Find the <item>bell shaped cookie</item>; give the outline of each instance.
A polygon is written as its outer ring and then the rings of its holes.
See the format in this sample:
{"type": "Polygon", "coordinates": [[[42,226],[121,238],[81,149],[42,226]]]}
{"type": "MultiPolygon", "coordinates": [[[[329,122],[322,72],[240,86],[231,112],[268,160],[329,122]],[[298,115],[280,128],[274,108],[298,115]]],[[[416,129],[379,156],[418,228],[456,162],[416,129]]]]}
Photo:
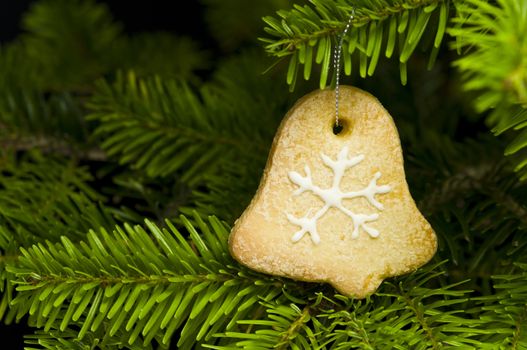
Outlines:
{"type": "Polygon", "coordinates": [[[435,233],[416,207],[406,184],[400,140],[392,118],[375,97],[357,88],[341,86],[339,130],[335,127],[335,91],[320,90],[303,97],[289,112],[278,129],[258,191],[231,231],[229,246],[234,258],[251,269],[265,273],[306,281],[328,282],[343,294],[361,299],[374,292],[384,278],[407,273],[426,263],[435,254],[437,243],[435,233]]]}

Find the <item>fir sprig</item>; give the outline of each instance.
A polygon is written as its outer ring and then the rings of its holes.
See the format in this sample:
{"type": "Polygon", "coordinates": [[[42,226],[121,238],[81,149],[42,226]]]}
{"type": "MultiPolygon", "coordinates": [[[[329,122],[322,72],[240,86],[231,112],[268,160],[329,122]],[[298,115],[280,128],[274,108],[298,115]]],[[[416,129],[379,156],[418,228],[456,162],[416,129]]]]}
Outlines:
{"type": "Polygon", "coordinates": [[[527,318],[527,309],[526,305],[527,297],[527,293],[525,287],[527,280],[527,265],[519,263],[515,267],[510,273],[493,276],[494,286],[496,290],[496,295],[480,298],[478,308],[469,310],[471,312],[477,312],[480,320],[484,322],[489,332],[481,338],[483,342],[481,349],[492,349],[496,348],[513,349],[522,349],[527,347],[527,336],[526,332],[527,318]]]}
{"type": "MultiPolygon", "coordinates": [[[[0,98],[0,143],[4,148],[11,147],[22,150],[36,148],[53,150],[57,153],[81,153],[80,144],[86,141],[87,131],[78,101],[69,93],[60,93],[45,95],[31,88],[15,88],[11,86],[0,98]]],[[[92,150],[94,157],[96,152],[92,150]]]]}
{"type": "Polygon", "coordinates": [[[183,169],[180,179],[192,186],[200,182],[203,176],[217,167],[222,160],[237,155],[260,156],[259,148],[265,147],[266,142],[259,138],[257,132],[250,132],[253,127],[244,119],[235,119],[239,114],[230,115],[226,113],[228,106],[222,109],[224,102],[221,96],[209,90],[203,90],[199,96],[186,84],[173,80],[164,80],[159,77],[148,79],[138,79],[132,71],[125,76],[120,74],[112,85],[101,81],[90,103],[93,113],[90,119],[100,121],[94,136],[103,138],[102,147],[110,156],[119,155],[121,164],[131,164],[133,168],[144,169],[150,177],[169,176],[183,169]]]}
{"type": "Polygon", "coordinates": [[[477,97],[474,101],[474,105],[478,111],[482,112],[492,110],[488,118],[489,124],[494,127],[493,131],[497,136],[508,131],[516,136],[505,150],[505,155],[515,155],[514,160],[523,180],[527,179],[527,159],[524,148],[527,144],[527,133],[524,129],[526,125],[527,115],[527,40],[525,34],[527,30],[527,2],[521,1],[499,0],[495,4],[479,0],[470,0],[458,5],[458,15],[453,19],[454,27],[449,31],[457,39],[451,45],[463,54],[454,64],[461,71],[465,89],[476,92],[477,97]]]}
{"type": "Polygon", "coordinates": [[[498,106],[503,103],[518,104],[527,107],[527,40],[525,36],[527,29],[527,4],[523,1],[498,0],[496,4],[481,0],[467,0],[457,6],[457,16],[453,18],[454,27],[448,31],[457,39],[451,45],[464,54],[454,64],[462,73],[466,89],[478,91],[480,96],[475,102],[476,108],[481,112],[498,106]],[[500,64],[493,64],[499,60],[500,64]]]}
{"type": "Polygon", "coordinates": [[[89,333],[104,327],[103,343],[123,329],[127,332],[127,343],[133,345],[140,334],[144,337],[143,345],[147,346],[156,337],[165,348],[169,343],[173,333],[179,329],[178,346],[183,349],[191,348],[195,342],[210,341],[212,335],[220,329],[236,328],[236,320],[251,315],[258,306],[258,300],[271,300],[281,293],[284,283],[275,279],[264,278],[239,267],[232,261],[226,245],[228,233],[227,227],[217,219],[211,217],[207,223],[194,215],[194,224],[182,216],[183,231],[168,221],[166,230],[146,221],[147,230],[137,226],[118,227],[111,233],[105,230],[89,232],[85,241],[75,244],[64,236],[60,244],[40,243],[22,251],[17,266],[9,266],[8,271],[15,275],[17,295],[11,304],[16,311],[17,319],[29,314],[30,323],[47,331],[54,329],[65,331],[72,324],[80,327],[77,339],[81,340],[89,333]]]}
{"type": "Polygon", "coordinates": [[[239,321],[238,323],[253,326],[250,333],[228,332],[218,335],[222,338],[237,340],[224,346],[209,346],[215,349],[267,349],[271,348],[288,349],[382,349],[387,348],[438,349],[450,346],[465,349],[475,349],[482,345],[478,337],[493,333],[482,328],[483,322],[464,314],[462,308],[469,301],[470,290],[460,289],[462,282],[437,288],[425,287],[430,280],[444,274],[438,265],[426,267],[415,273],[384,284],[379,293],[365,300],[355,300],[339,295],[330,296],[320,293],[307,304],[302,305],[277,303],[265,303],[267,315],[265,319],[239,321]]]}
{"type": "Polygon", "coordinates": [[[147,176],[155,178],[172,178],[177,175],[177,180],[191,187],[193,192],[189,199],[190,210],[182,209],[188,213],[197,208],[204,213],[215,214],[230,222],[234,220],[249,200],[257,186],[273,136],[284,109],[290,99],[284,84],[278,79],[261,79],[261,75],[268,63],[257,51],[249,50],[221,63],[210,81],[199,90],[178,80],[160,77],[139,78],[132,72],[118,74],[114,82],[100,81],[89,103],[92,113],[90,119],[99,122],[95,134],[106,153],[123,164],[145,172],[147,176]],[[255,120],[246,116],[259,116],[255,120]]]}
{"type": "Polygon", "coordinates": [[[263,38],[268,53],[279,58],[288,57],[289,63],[287,82],[293,87],[299,74],[303,74],[304,79],[310,79],[314,63],[320,65],[320,88],[324,88],[327,84],[335,46],[339,35],[343,32],[349,18],[353,13],[352,29],[343,40],[342,55],[345,74],[350,76],[353,64],[357,64],[361,77],[371,76],[375,71],[381,55],[391,58],[396,52],[400,63],[401,81],[405,84],[407,80],[406,73],[406,64],[419,43],[421,43],[431,48],[430,64],[434,61],[443,38],[448,22],[450,1],[441,0],[403,1],[337,1],[323,0],[312,1],[311,5],[295,5],[291,11],[282,10],[277,12],[278,18],[268,16],[263,19],[268,25],[265,29],[270,38],[263,38]],[[430,27],[434,28],[435,34],[432,33],[430,27]]]}
{"type": "Polygon", "coordinates": [[[87,183],[92,178],[86,169],[67,163],[43,157],[37,153],[20,160],[4,159],[0,166],[0,266],[2,270],[0,277],[0,290],[2,294],[0,305],[0,318],[9,323],[14,319],[15,313],[9,306],[14,292],[12,282],[13,275],[6,270],[6,265],[17,266],[20,247],[43,241],[58,241],[62,235],[67,235],[73,241],[79,240],[92,227],[112,227],[115,223],[112,211],[101,203],[104,198],[91,188],[87,183]]]}

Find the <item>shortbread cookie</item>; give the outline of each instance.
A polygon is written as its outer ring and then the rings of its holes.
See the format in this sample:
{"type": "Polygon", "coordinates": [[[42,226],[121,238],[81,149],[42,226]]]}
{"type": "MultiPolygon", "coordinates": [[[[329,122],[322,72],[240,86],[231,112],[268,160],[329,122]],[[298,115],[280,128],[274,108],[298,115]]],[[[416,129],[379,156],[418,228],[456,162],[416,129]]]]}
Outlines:
{"type": "Polygon", "coordinates": [[[335,114],[335,92],[330,90],[316,91],[302,98],[288,113],[277,132],[259,188],[247,209],[236,222],[229,239],[231,253],[236,260],[254,270],[304,281],[328,282],[345,295],[361,298],[373,293],[384,278],[407,273],[426,263],[436,252],[436,237],[431,227],[418,210],[409,192],[404,173],[402,153],[398,133],[391,117],[375,97],[357,88],[341,86],[340,109],[340,133],[334,134],[335,114]]]}

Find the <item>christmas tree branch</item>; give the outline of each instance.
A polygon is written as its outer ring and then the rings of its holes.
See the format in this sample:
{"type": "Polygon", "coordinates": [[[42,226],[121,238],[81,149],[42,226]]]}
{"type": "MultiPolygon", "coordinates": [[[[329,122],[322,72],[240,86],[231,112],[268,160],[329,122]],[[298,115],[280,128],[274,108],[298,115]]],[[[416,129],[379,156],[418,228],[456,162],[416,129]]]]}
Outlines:
{"type": "Polygon", "coordinates": [[[121,31],[121,24],[114,22],[107,6],[94,1],[72,0],[74,1],[51,0],[35,3],[24,16],[22,21],[25,32],[14,41],[0,47],[0,124],[6,127],[0,129],[0,136],[23,136],[34,135],[61,138],[79,144],[85,142],[91,130],[84,120],[84,99],[93,92],[93,80],[112,74],[117,68],[136,69],[142,75],[163,74],[168,77],[198,81],[193,71],[208,67],[206,55],[193,40],[185,37],[177,38],[167,34],[144,34],[126,38],[121,31]]]}
{"type": "Polygon", "coordinates": [[[267,142],[249,132],[250,127],[245,120],[234,121],[223,111],[214,106],[219,106],[221,97],[205,91],[199,96],[193,93],[187,85],[158,78],[138,80],[132,72],[126,78],[120,75],[113,86],[100,82],[90,104],[93,113],[91,119],[101,123],[94,136],[103,138],[102,147],[110,156],[119,156],[121,163],[131,163],[134,168],[144,169],[149,176],[167,176],[183,169],[181,180],[191,185],[198,184],[207,172],[214,172],[221,160],[233,157],[262,157],[265,152],[267,142]]]}
{"type": "Polygon", "coordinates": [[[113,336],[117,330],[124,327],[129,334],[128,344],[133,344],[140,333],[145,336],[145,345],[162,332],[162,344],[167,345],[175,331],[180,330],[178,346],[186,349],[197,340],[208,340],[217,327],[234,328],[236,319],[249,314],[257,305],[258,299],[269,300],[280,294],[283,283],[276,279],[263,279],[237,266],[226,252],[227,229],[219,220],[211,218],[207,224],[195,215],[193,224],[184,217],[180,218],[191,239],[190,243],[169,221],[167,231],[147,221],[148,232],[137,226],[117,227],[112,235],[103,229],[99,232],[90,231],[86,241],[76,245],[63,236],[60,244],[39,244],[23,250],[17,266],[8,266],[8,271],[14,274],[17,294],[12,303],[18,318],[28,314],[37,327],[56,328],[62,331],[85,316],[78,337],[80,341],[89,331],[97,331],[105,321],[107,329],[104,338],[113,336]],[[59,313],[64,313],[64,318],[58,322],[53,319],[59,313]],[[98,310],[95,318],[93,310],[98,310]]]}
{"type": "Polygon", "coordinates": [[[244,320],[237,323],[254,326],[250,333],[230,332],[217,335],[227,340],[239,339],[235,342],[227,343],[223,346],[206,346],[215,349],[229,349],[234,346],[245,349],[278,347],[283,346],[294,348],[328,348],[345,349],[354,348],[377,349],[392,347],[411,348],[412,344],[419,344],[424,347],[437,349],[453,344],[469,348],[484,345],[477,338],[493,333],[485,329],[484,322],[466,315],[462,316],[464,306],[468,301],[469,290],[458,290],[459,283],[437,288],[427,288],[424,284],[444,273],[436,271],[437,266],[431,266],[396,281],[385,283],[378,294],[363,301],[350,299],[342,296],[320,295],[302,309],[294,304],[267,303],[267,318],[263,320],[244,320]]]}
{"type": "Polygon", "coordinates": [[[524,34],[527,29],[527,20],[525,16],[526,6],[521,2],[506,0],[500,0],[495,4],[490,4],[482,0],[468,0],[458,6],[458,14],[453,20],[455,26],[448,31],[458,39],[452,43],[453,47],[465,53],[454,63],[462,72],[466,89],[478,91],[482,97],[476,101],[475,105],[480,112],[495,107],[505,102],[527,106],[527,59],[525,54],[527,49],[527,41],[524,34]]]}
{"type": "Polygon", "coordinates": [[[303,75],[306,80],[310,78],[313,62],[321,65],[320,84],[321,89],[326,86],[332,58],[332,51],[337,42],[337,36],[341,34],[346,26],[351,14],[354,14],[351,22],[352,28],[343,41],[343,52],[344,71],[347,76],[351,74],[353,56],[358,58],[360,77],[371,76],[375,71],[383,46],[385,56],[390,58],[397,47],[401,64],[401,80],[406,83],[406,63],[425,33],[430,23],[436,22],[437,30],[434,38],[427,42],[433,47],[430,61],[434,60],[443,37],[448,19],[450,1],[438,0],[424,0],[407,2],[399,1],[385,1],[377,2],[361,1],[349,3],[325,0],[323,1],[313,1],[311,5],[295,5],[293,10],[277,12],[279,18],[271,17],[263,18],[269,27],[264,28],[271,37],[262,39],[266,44],[267,52],[276,57],[289,57],[288,84],[294,86],[301,65],[304,65],[303,75]]]}
{"type": "Polygon", "coordinates": [[[527,243],[525,215],[525,210],[522,199],[527,191],[527,185],[519,181],[509,163],[502,158],[503,145],[494,138],[487,136],[480,140],[472,140],[458,143],[446,138],[439,139],[437,143],[430,142],[427,147],[412,148],[418,151],[410,156],[412,166],[409,166],[408,179],[429,178],[427,182],[416,181],[412,183],[415,198],[419,198],[419,207],[433,226],[440,240],[439,257],[451,260],[448,270],[453,281],[471,277],[468,286],[482,294],[491,294],[493,289],[491,276],[497,273],[504,273],[509,271],[514,261],[523,260],[527,243]],[[432,173],[430,164],[435,164],[432,173]],[[513,247],[506,242],[515,242],[513,247]]]}
{"type": "Polygon", "coordinates": [[[80,168],[71,163],[64,163],[35,154],[19,160],[6,159],[0,166],[0,266],[3,272],[0,277],[0,285],[3,291],[0,306],[0,316],[10,323],[15,314],[6,307],[13,297],[13,288],[11,282],[13,275],[6,271],[6,266],[17,266],[19,257],[19,248],[47,240],[56,241],[63,235],[68,235],[73,241],[83,237],[92,225],[98,227],[110,227],[114,225],[113,213],[99,202],[104,199],[87,184],[91,177],[84,168],[80,168]]]}
{"type": "Polygon", "coordinates": [[[487,323],[488,334],[482,338],[483,340],[500,348],[515,349],[520,349],[527,346],[527,342],[525,324],[527,313],[527,308],[525,307],[527,300],[527,294],[525,290],[525,283],[527,280],[527,265],[518,263],[516,270],[509,274],[497,275],[493,277],[496,294],[492,296],[481,297],[479,301],[480,311],[479,318],[487,323]]]}
{"type": "Polygon", "coordinates": [[[480,0],[470,0],[459,4],[457,16],[453,20],[454,26],[448,32],[457,39],[451,46],[464,54],[454,64],[461,72],[465,89],[476,93],[478,98],[474,99],[474,105],[479,112],[492,111],[487,120],[494,128],[494,133],[498,135],[506,131],[516,135],[505,151],[507,155],[517,155],[514,160],[523,181],[527,176],[527,172],[525,168],[527,161],[524,150],[527,140],[527,135],[525,131],[518,134],[515,130],[522,130],[526,127],[527,113],[527,42],[525,35],[527,28],[526,6],[522,1],[502,0],[490,4],[486,1],[480,0]]]}
{"type": "MultiPolygon", "coordinates": [[[[39,92],[33,88],[22,88],[14,85],[4,90],[0,89],[0,123],[4,126],[0,128],[0,143],[10,143],[19,138],[37,137],[37,144],[43,140],[55,140],[72,148],[85,142],[88,130],[83,119],[79,100],[69,93],[56,93],[52,94],[39,92]]],[[[49,146],[44,142],[43,147],[49,146]]]]}
{"type": "Polygon", "coordinates": [[[251,320],[240,320],[237,324],[250,326],[246,332],[226,332],[224,333],[215,335],[223,340],[241,339],[235,342],[217,346],[207,344],[205,347],[215,349],[231,349],[235,347],[246,349],[264,349],[275,348],[280,349],[299,348],[315,348],[318,346],[316,337],[314,332],[310,331],[312,317],[310,307],[306,306],[302,309],[293,303],[287,305],[283,305],[278,302],[271,303],[262,303],[266,307],[267,319],[251,320]]]}

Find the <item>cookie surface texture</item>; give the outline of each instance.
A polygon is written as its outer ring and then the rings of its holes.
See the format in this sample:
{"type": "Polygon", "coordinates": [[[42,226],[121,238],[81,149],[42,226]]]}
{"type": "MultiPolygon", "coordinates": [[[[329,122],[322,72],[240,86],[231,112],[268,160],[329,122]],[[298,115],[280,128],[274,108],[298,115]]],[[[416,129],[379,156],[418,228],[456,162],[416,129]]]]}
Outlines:
{"type": "Polygon", "coordinates": [[[288,112],[277,132],[258,191],[231,231],[229,246],[234,259],[254,270],[298,280],[330,283],[342,294],[360,299],[374,292],[384,278],[410,272],[429,261],[436,251],[436,237],[431,227],[418,210],[408,188],[405,178],[400,140],[392,118],[375,97],[357,88],[341,86],[339,119],[342,130],[337,135],[333,131],[335,120],[335,93],[331,90],[319,90],[305,96],[288,112]]]}

